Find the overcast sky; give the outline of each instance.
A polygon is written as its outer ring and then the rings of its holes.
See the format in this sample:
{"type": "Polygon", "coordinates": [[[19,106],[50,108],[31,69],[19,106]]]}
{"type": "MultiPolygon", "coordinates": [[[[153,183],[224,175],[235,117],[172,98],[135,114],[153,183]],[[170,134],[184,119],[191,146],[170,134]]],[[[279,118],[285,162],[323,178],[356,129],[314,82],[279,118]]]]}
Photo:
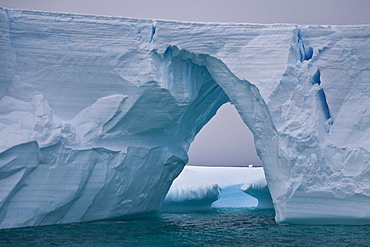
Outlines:
{"type": "Polygon", "coordinates": [[[286,23],[309,24],[370,24],[370,0],[106,0],[102,1],[96,0],[0,0],[0,5],[5,7],[14,8],[31,9],[93,14],[144,18],[165,19],[195,21],[218,22],[240,22],[263,23],[286,23]]]}
{"type": "MultiPolygon", "coordinates": [[[[78,13],[142,18],[213,22],[275,23],[318,24],[348,25],[353,24],[370,24],[370,0],[106,0],[102,1],[97,0],[0,0],[0,6],[11,8],[78,13]]],[[[247,165],[251,163],[258,164],[259,162],[255,153],[252,134],[243,123],[232,105],[228,104],[222,107],[217,114],[201,131],[192,145],[189,153],[190,163],[200,165],[247,165]]]]}

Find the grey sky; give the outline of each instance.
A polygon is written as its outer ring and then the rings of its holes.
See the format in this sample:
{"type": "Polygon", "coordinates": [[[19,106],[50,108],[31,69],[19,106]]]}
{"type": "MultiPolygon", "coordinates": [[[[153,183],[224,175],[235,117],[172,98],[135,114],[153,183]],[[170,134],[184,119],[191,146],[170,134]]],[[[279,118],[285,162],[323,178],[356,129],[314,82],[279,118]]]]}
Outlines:
{"type": "Polygon", "coordinates": [[[222,106],[217,113],[197,135],[189,150],[190,164],[213,166],[246,166],[250,164],[260,165],[262,164],[256,153],[255,147],[253,141],[253,135],[243,122],[237,112],[234,106],[228,103],[222,106]]]}
{"type": "Polygon", "coordinates": [[[0,0],[0,5],[4,7],[80,13],[145,18],[216,22],[241,22],[264,23],[286,23],[309,24],[370,24],[370,0],[104,0],[104,1],[92,0],[0,0]]]}
{"type": "MultiPolygon", "coordinates": [[[[107,0],[103,1],[91,0],[0,0],[0,6],[12,8],[91,14],[143,18],[180,20],[189,21],[218,22],[272,23],[322,24],[344,25],[359,24],[370,24],[370,0],[176,0],[107,0]]],[[[258,163],[250,131],[244,125],[232,105],[225,105],[203,130],[198,135],[190,150],[190,163],[201,165],[247,165],[251,163],[258,163]]]]}

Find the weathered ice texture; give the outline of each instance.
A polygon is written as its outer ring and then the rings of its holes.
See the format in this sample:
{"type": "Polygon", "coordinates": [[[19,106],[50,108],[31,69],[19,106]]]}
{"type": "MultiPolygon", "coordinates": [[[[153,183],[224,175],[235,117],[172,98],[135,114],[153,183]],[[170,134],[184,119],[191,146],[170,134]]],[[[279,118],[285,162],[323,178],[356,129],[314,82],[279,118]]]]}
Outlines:
{"type": "Polygon", "coordinates": [[[0,227],[4,228],[121,218],[137,215],[145,215],[158,211],[173,180],[182,170],[187,161],[187,149],[196,135],[224,102],[232,102],[243,120],[254,134],[257,153],[261,157],[276,212],[276,220],[281,223],[348,224],[370,223],[370,26],[319,26],[196,23],[146,20],[0,9],[0,227]]]}

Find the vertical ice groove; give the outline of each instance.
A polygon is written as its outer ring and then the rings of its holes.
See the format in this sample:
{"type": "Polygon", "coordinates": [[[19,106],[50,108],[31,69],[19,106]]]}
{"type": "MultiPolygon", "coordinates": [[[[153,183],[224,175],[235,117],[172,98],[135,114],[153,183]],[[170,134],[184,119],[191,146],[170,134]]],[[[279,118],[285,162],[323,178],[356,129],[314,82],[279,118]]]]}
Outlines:
{"type": "Polygon", "coordinates": [[[312,77],[312,84],[316,84],[319,85],[321,84],[321,80],[320,78],[321,74],[319,69],[317,69],[317,70],[313,76],[312,77]]]}
{"type": "Polygon", "coordinates": [[[155,35],[156,33],[156,23],[154,20],[151,27],[151,34],[150,38],[149,43],[152,43],[155,35]]]}
{"type": "Polygon", "coordinates": [[[300,62],[307,61],[311,59],[313,55],[313,49],[312,47],[305,44],[302,38],[301,32],[301,28],[299,28],[297,32],[297,41],[299,54],[299,58],[300,62]]]}
{"type": "MultiPolygon", "coordinates": [[[[331,125],[333,124],[333,120],[330,111],[329,106],[327,102],[326,95],[323,88],[321,86],[320,88],[321,82],[321,73],[319,69],[317,69],[317,70],[313,76],[312,77],[312,84],[320,86],[319,87],[318,92],[317,90],[319,100],[321,105],[322,111],[326,120],[326,124],[331,125]]],[[[326,132],[329,132],[329,130],[327,127],[326,132]]]]}
{"type": "Polygon", "coordinates": [[[326,100],[326,96],[324,90],[322,89],[321,88],[318,92],[320,99],[321,99],[323,111],[327,120],[330,120],[331,118],[331,116],[329,108],[326,100]]]}

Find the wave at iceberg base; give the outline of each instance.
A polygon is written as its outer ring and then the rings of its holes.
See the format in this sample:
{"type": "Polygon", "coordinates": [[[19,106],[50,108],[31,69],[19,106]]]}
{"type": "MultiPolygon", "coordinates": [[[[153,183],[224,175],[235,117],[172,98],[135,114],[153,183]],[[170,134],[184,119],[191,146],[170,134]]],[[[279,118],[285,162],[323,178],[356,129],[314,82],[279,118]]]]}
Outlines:
{"type": "Polygon", "coordinates": [[[267,182],[275,209],[277,222],[311,224],[370,224],[370,110],[370,72],[370,26],[318,26],[203,23],[188,23],[13,10],[0,8],[0,228],[6,228],[121,218],[127,216],[159,211],[172,182],[180,173],[188,159],[187,152],[190,144],[200,130],[212,117],[223,103],[232,102],[243,120],[253,133],[257,152],[263,163],[267,182]]]}

